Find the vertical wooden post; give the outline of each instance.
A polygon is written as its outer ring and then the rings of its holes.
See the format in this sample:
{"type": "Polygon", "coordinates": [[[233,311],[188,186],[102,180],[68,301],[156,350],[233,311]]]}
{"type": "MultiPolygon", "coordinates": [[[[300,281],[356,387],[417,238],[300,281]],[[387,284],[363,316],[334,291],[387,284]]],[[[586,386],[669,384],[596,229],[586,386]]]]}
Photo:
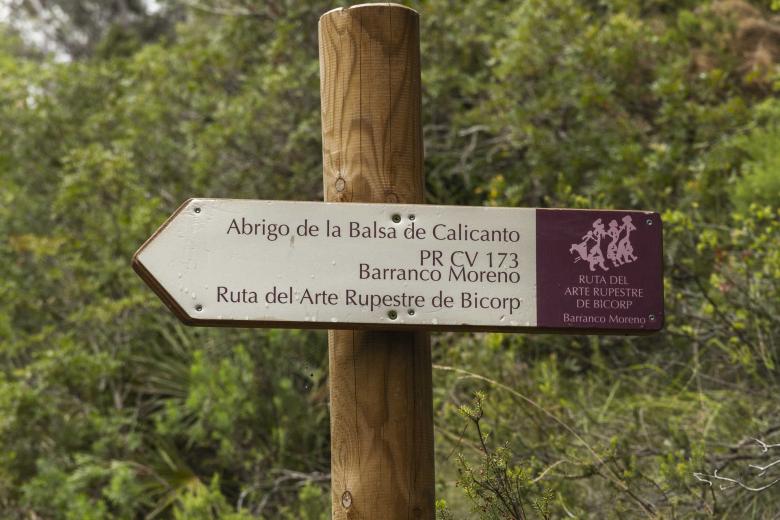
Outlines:
{"type": "MultiPolygon", "coordinates": [[[[396,4],[368,4],[330,11],[321,17],[319,27],[322,114],[324,200],[332,202],[423,202],[419,20],[416,11],[396,4]]],[[[329,334],[333,519],[434,519],[434,475],[430,339],[427,333],[384,331],[331,330],[329,334]]]]}

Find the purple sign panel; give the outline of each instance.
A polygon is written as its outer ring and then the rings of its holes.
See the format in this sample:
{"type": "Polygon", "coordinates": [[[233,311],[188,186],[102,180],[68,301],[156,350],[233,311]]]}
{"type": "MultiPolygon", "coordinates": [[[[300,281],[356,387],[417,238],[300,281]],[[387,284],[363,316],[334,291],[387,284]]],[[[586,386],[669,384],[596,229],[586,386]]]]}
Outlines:
{"type": "Polygon", "coordinates": [[[634,211],[611,211],[538,209],[537,214],[537,318],[539,327],[561,329],[616,329],[657,331],[663,327],[662,224],[658,213],[634,211]]]}

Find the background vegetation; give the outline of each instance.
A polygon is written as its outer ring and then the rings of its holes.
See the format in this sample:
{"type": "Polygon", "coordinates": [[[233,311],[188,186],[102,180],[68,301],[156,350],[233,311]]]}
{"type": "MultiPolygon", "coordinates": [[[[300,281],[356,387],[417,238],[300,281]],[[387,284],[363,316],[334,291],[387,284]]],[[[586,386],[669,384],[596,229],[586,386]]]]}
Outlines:
{"type": "MultiPolygon", "coordinates": [[[[776,518],[780,510],[780,484],[755,492],[780,478],[780,464],[760,470],[776,460],[780,436],[780,75],[780,4],[771,1],[621,0],[423,0],[409,3],[421,13],[427,189],[429,202],[476,205],[656,209],[664,214],[667,326],[659,335],[642,338],[445,333],[434,337],[434,389],[438,496],[442,518],[776,518]]],[[[4,0],[0,51],[0,517],[9,519],[212,518],[329,519],[329,446],[326,339],[324,332],[184,328],[128,268],[133,251],[183,200],[191,196],[318,200],[322,196],[316,19],[334,5],[325,1],[253,0],[4,0]]]]}

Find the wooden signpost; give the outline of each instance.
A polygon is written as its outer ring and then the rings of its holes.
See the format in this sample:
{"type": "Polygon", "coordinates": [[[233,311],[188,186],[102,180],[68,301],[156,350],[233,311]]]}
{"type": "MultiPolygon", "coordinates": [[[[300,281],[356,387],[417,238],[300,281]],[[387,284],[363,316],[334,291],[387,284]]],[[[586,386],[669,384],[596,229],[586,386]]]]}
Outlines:
{"type": "Polygon", "coordinates": [[[661,329],[663,316],[659,216],[654,213],[627,211],[559,210],[383,204],[353,204],[215,199],[192,199],[184,203],[135,256],[134,267],[182,321],[192,325],[370,328],[437,330],[486,330],[612,332],[649,332],[661,329]]]}
{"type": "Polygon", "coordinates": [[[423,206],[418,13],[396,4],[371,4],[327,12],[320,20],[320,46],[325,203],[192,198],[184,203],[135,254],[132,266],[178,317],[190,325],[329,328],[333,518],[365,519],[434,518],[434,482],[430,330],[484,330],[585,333],[642,334],[659,330],[663,324],[662,245],[661,222],[657,213],[630,211],[423,206]]]}

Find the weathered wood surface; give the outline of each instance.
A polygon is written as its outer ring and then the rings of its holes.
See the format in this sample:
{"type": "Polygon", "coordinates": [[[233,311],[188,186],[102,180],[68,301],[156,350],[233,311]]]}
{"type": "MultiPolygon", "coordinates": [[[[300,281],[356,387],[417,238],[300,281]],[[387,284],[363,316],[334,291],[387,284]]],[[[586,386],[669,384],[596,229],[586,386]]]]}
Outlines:
{"type": "MultiPolygon", "coordinates": [[[[423,201],[419,24],[417,12],[396,4],[374,4],[330,11],[319,20],[323,141],[324,200],[336,202],[398,202],[419,203],[423,201]]],[[[429,333],[335,330],[329,331],[333,519],[434,519],[434,478],[431,360],[429,333]]]]}

